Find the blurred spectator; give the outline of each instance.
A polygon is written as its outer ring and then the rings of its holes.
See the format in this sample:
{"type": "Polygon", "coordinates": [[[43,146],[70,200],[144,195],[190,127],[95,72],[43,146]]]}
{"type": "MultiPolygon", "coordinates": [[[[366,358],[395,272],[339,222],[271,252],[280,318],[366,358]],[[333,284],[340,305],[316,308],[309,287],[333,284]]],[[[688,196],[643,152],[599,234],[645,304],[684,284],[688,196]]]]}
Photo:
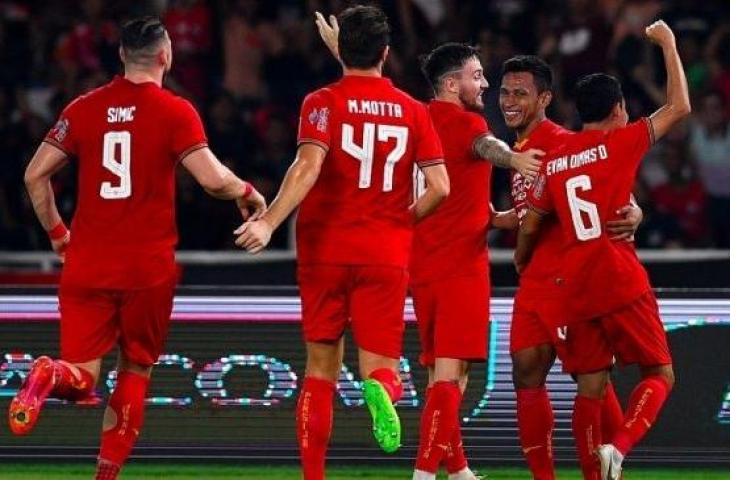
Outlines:
{"type": "MultiPolygon", "coordinates": [[[[2,0],[0,6],[0,144],[4,166],[0,171],[0,249],[46,249],[48,241],[35,220],[20,180],[27,160],[63,107],[75,96],[102,84],[118,71],[118,24],[133,15],[160,14],[168,26],[174,49],[173,69],[165,84],[194,102],[204,116],[211,147],[226,164],[255,183],[271,199],[294,155],[298,111],[303,95],[336,79],[342,70],[321,43],[313,23],[313,10],[336,14],[355,0],[148,0],[133,2],[118,0],[2,0]]],[[[604,70],[620,77],[632,119],[650,114],[664,101],[665,89],[661,53],[644,39],[644,27],[661,15],[674,27],[693,96],[694,120],[675,129],[646,157],[637,190],[646,218],[637,236],[638,245],[659,248],[712,244],[727,248],[730,241],[730,63],[730,5],[724,0],[449,0],[379,0],[392,21],[392,44],[385,72],[401,88],[424,101],[432,95],[419,70],[418,57],[445,40],[479,44],[489,88],[485,98],[485,113],[493,133],[511,143],[515,137],[504,125],[497,104],[502,61],[520,52],[543,55],[555,73],[553,99],[547,116],[569,128],[579,128],[571,98],[572,83],[583,74],[604,70]]],[[[180,248],[211,249],[232,247],[230,231],[240,220],[236,212],[206,198],[186,175],[179,176],[180,248]]],[[[74,171],[66,168],[53,182],[64,218],[72,216],[75,198],[74,171]]],[[[493,202],[499,208],[509,208],[507,171],[496,169],[492,180],[493,202]]],[[[509,247],[514,237],[502,232],[490,235],[490,244],[509,247]]],[[[282,247],[288,246],[284,230],[273,244],[282,247]]]]}
{"type": "Polygon", "coordinates": [[[172,41],[174,58],[172,74],[180,86],[192,96],[198,99],[204,99],[207,93],[210,76],[209,70],[209,64],[206,60],[211,47],[212,37],[210,12],[207,6],[200,0],[173,0],[163,19],[172,41]]]}
{"type": "Polygon", "coordinates": [[[713,232],[714,245],[721,248],[730,248],[730,125],[726,101],[722,94],[715,91],[711,91],[703,96],[699,102],[697,120],[691,129],[690,137],[692,150],[697,162],[700,176],[708,194],[708,214],[713,232]]]}
{"type": "Polygon", "coordinates": [[[698,247],[707,245],[708,227],[705,214],[707,200],[703,185],[695,176],[689,161],[689,156],[685,144],[664,144],[661,153],[668,180],[654,188],[651,193],[651,199],[657,212],[662,215],[667,215],[676,219],[679,229],[683,247],[698,247]]]}

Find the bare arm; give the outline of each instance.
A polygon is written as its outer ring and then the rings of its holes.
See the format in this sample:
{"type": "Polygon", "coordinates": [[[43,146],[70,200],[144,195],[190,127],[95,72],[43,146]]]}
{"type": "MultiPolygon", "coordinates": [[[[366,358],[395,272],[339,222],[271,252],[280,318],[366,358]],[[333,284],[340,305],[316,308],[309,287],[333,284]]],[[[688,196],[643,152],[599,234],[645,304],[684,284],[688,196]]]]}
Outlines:
{"type": "Polygon", "coordinates": [[[252,253],[257,253],[265,248],[269,242],[272,234],[302,201],[318,179],[322,165],[327,152],[323,147],[312,143],[304,143],[298,148],[296,158],[288,170],[276,197],[265,214],[257,221],[245,223],[234,232],[238,237],[234,243],[252,253]]]}
{"type": "Polygon", "coordinates": [[[424,174],[426,185],[425,193],[419,197],[411,207],[411,209],[417,222],[434,212],[441,203],[450,193],[450,182],[446,168],[443,163],[440,163],[424,167],[421,169],[424,174]]]}
{"type": "Polygon", "coordinates": [[[479,136],[474,142],[473,149],[477,156],[491,162],[495,165],[502,168],[511,168],[516,170],[526,178],[533,180],[539,171],[541,164],[540,157],[544,155],[544,151],[533,149],[523,152],[513,152],[506,143],[490,134],[479,136]]]}
{"type": "Polygon", "coordinates": [[[254,209],[253,218],[260,216],[266,210],[266,202],[262,195],[249,184],[238,177],[228,168],[220,162],[209,148],[205,147],[194,151],[187,155],[182,161],[183,166],[189,171],[206,192],[215,198],[223,200],[235,200],[244,220],[249,218],[251,214],[249,207],[254,209]]]}
{"type": "Polygon", "coordinates": [[[670,130],[672,126],[691,112],[691,108],[686,77],[677,49],[674,35],[672,31],[664,22],[660,20],[646,28],[647,37],[662,48],[667,76],[667,102],[650,116],[655,141],[661,138],[670,130]]]}
{"type": "Polygon", "coordinates": [[[51,177],[60,170],[68,163],[67,154],[58,148],[43,141],[38,148],[25,170],[24,181],[36,215],[44,229],[49,232],[62,222],[61,218],[56,205],[51,183],[51,177]]]}
{"type": "Polygon", "coordinates": [[[518,273],[522,273],[529,262],[534,251],[543,218],[543,215],[532,209],[529,209],[523,218],[518,233],[517,245],[514,256],[514,263],[518,273]]]}
{"type": "Polygon", "coordinates": [[[52,248],[63,263],[66,249],[70,241],[70,233],[63,222],[56,205],[51,183],[51,177],[68,163],[67,154],[58,148],[43,141],[37,150],[26,169],[24,179],[27,190],[37,217],[49,236],[52,248]]]}

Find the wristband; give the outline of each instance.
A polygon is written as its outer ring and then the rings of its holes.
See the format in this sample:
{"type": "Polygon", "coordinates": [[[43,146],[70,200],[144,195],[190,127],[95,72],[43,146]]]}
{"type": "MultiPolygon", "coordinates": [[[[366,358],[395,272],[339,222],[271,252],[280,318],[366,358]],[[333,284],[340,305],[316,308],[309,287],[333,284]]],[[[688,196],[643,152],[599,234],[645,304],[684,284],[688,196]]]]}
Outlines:
{"type": "Polygon", "coordinates": [[[243,197],[244,199],[248,198],[253,191],[254,190],[253,186],[249,183],[248,182],[244,182],[244,190],[243,197]]]}
{"type": "Polygon", "coordinates": [[[48,230],[48,234],[51,240],[59,240],[63,238],[67,235],[68,231],[66,226],[62,220],[58,224],[49,231],[48,230]]]}

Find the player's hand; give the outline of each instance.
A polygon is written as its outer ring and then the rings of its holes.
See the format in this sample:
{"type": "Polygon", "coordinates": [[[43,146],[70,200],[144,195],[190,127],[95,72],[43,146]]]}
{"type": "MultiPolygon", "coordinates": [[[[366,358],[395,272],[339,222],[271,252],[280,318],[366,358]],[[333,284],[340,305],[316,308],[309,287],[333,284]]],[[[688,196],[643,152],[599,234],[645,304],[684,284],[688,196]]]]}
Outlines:
{"type": "Polygon", "coordinates": [[[244,221],[254,221],[258,219],[266,212],[267,206],[266,201],[262,194],[255,189],[254,189],[245,197],[236,198],[236,204],[240,211],[244,221]]]}
{"type": "Polygon", "coordinates": [[[338,46],[339,26],[335,15],[329,15],[329,23],[319,11],[315,11],[315,22],[321,38],[332,54],[337,60],[340,60],[338,46]]]}
{"type": "Polygon", "coordinates": [[[234,241],[236,245],[247,250],[249,253],[256,254],[263,250],[268,244],[271,238],[273,231],[271,224],[263,218],[254,221],[250,221],[245,223],[233,232],[239,237],[234,241]]]}
{"type": "Polygon", "coordinates": [[[663,20],[659,20],[648,26],[645,31],[649,40],[661,47],[668,47],[675,46],[675,38],[674,34],[668,25],[663,20]]]}
{"type": "Polygon", "coordinates": [[[523,152],[515,152],[511,159],[511,167],[517,171],[526,179],[533,182],[539,172],[539,171],[542,164],[541,157],[545,155],[544,151],[536,149],[530,149],[523,152]]]}
{"type": "Polygon", "coordinates": [[[606,223],[608,230],[612,235],[609,239],[617,241],[625,241],[630,242],[634,241],[634,235],[643,219],[643,212],[641,208],[635,205],[629,204],[616,211],[616,213],[624,218],[617,220],[607,221],[606,223]]]}
{"type": "Polygon", "coordinates": [[[59,258],[61,263],[65,263],[65,252],[70,242],[71,236],[71,232],[67,231],[65,235],[61,238],[55,240],[51,239],[51,245],[53,250],[59,258]]]}
{"type": "Polygon", "coordinates": [[[521,275],[525,268],[526,268],[527,264],[520,261],[515,257],[513,260],[514,265],[516,269],[517,275],[521,275]]]}

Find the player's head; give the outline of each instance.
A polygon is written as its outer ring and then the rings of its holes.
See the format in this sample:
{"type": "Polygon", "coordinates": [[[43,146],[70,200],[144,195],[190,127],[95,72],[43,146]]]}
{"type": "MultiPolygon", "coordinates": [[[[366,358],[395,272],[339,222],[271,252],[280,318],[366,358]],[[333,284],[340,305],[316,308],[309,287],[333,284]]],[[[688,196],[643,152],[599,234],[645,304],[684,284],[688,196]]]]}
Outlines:
{"type": "Polygon", "coordinates": [[[596,122],[608,123],[612,128],[625,126],[628,121],[628,115],[626,111],[624,98],[620,83],[615,77],[602,73],[597,73],[584,76],[577,83],[575,89],[575,105],[583,125],[596,122]]]}
{"type": "Polygon", "coordinates": [[[552,89],[553,75],[550,66],[543,60],[536,56],[530,55],[519,55],[506,60],[503,65],[499,99],[499,104],[507,126],[512,129],[521,130],[526,128],[537,119],[545,118],[545,110],[552,100],[552,89]]]}
{"type": "Polygon", "coordinates": [[[422,70],[437,97],[452,96],[459,99],[462,104],[466,109],[474,111],[482,111],[484,107],[482,95],[488,84],[483,75],[483,69],[479,57],[479,50],[467,44],[457,43],[444,43],[425,56],[422,62],[422,70]]]}
{"type": "Polygon", "coordinates": [[[168,72],[172,65],[172,55],[171,40],[165,27],[158,17],[141,17],[125,23],[122,28],[121,37],[120,56],[126,68],[163,68],[163,72],[168,72]]]}
{"type": "Polygon", "coordinates": [[[375,68],[381,68],[388,54],[390,39],[390,28],[387,17],[383,11],[377,7],[358,5],[345,10],[338,16],[339,30],[338,42],[340,58],[346,68],[365,70],[375,68]]]}

